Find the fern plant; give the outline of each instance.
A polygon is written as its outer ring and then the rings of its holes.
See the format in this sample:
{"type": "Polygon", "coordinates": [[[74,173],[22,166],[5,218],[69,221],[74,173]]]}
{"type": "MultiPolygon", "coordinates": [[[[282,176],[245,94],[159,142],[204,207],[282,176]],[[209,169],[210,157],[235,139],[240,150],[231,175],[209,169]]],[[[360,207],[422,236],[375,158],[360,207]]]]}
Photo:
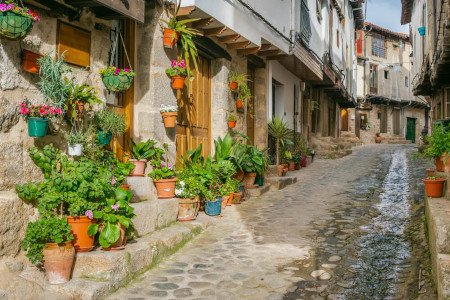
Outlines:
{"type": "Polygon", "coordinates": [[[40,79],[38,83],[40,89],[46,101],[53,104],[55,106],[66,109],[66,101],[68,97],[69,83],[63,79],[63,75],[69,71],[69,67],[64,61],[63,55],[59,55],[56,59],[53,59],[50,54],[48,54],[37,60],[40,67],[39,73],[40,79]]]}

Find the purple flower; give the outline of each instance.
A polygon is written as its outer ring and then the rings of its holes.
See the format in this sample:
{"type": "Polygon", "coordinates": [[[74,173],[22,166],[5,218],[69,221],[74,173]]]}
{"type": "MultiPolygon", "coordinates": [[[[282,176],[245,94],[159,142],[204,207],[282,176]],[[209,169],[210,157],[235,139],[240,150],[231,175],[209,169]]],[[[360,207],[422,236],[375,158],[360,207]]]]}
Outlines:
{"type": "Polygon", "coordinates": [[[88,210],[85,212],[85,216],[91,220],[92,220],[94,216],[93,217],[93,213],[92,210],[88,210]]]}
{"type": "Polygon", "coordinates": [[[130,73],[130,69],[128,68],[124,68],[124,72],[128,73],[129,71],[130,73]]]}
{"type": "Polygon", "coordinates": [[[111,181],[111,185],[115,185],[117,181],[115,177],[116,176],[112,176],[111,181]]]}
{"type": "Polygon", "coordinates": [[[171,169],[172,169],[172,165],[170,164],[168,164],[168,168],[171,169]]]}
{"type": "Polygon", "coordinates": [[[178,66],[177,65],[177,61],[176,60],[172,60],[171,62],[171,66],[174,67],[178,66]]]}
{"type": "Polygon", "coordinates": [[[114,211],[118,211],[118,210],[120,206],[119,204],[114,204],[116,205],[111,205],[111,207],[114,211]]]}
{"type": "Polygon", "coordinates": [[[116,68],[114,75],[117,76],[119,75],[120,71],[120,69],[118,68],[116,68]]]}
{"type": "Polygon", "coordinates": [[[186,66],[186,64],[185,60],[183,60],[177,65],[183,68],[187,67],[186,66]]]}
{"type": "Polygon", "coordinates": [[[166,165],[165,163],[161,163],[161,167],[163,168],[167,166],[166,165]]]}

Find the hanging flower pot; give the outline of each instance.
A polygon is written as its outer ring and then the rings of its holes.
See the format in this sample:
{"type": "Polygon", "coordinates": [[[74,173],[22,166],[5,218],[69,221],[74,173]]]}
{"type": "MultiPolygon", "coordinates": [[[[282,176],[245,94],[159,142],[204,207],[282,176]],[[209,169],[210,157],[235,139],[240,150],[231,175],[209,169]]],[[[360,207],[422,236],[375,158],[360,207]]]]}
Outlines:
{"type": "Polygon", "coordinates": [[[177,220],[181,222],[186,221],[190,221],[195,220],[198,214],[200,207],[200,202],[198,198],[193,198],[191,199],[178,199],[178,202],[179,206],[177,220]]]}
{"type": "Polygon", "coordinates": [[[229,84],[230,90],[232,91],[236,91],[238,88],[238,82],[234,81],[231,81],[229,84]]]}
{"type": "Polygon", "coordinates": [[[425,187],[426,194],[428,197],[435,198],[439,198],[443,196],[443,193],[444,185],[446,181],[445,179],[441,178],[427,177],[429,178],[423,179],[423,180],[425,187]]]}
{"type": "Polygon", "coordinates": [[[236,102],[236,108],[238,109],[242,109],[244,107],[244,103],[242,99],[237,99],[236,102]]]}
{"type": "Polygon", "coordinates": [[[61,284],[66,283],[70,280],[71,276],[72,268],[75,256],[75,250],[71,242],[67,242],[62,244],[51,243],[47,243],[43,249],[44,263],[44,267],[47,279],[50,284],[61,284]]]}
{"type": "Polygon", "coordinates": [[[128,161],[134,165],[133,171],[132,169],[130,176],[144,176],[147,163],[147,160],[145,159],[141,159],[139,160],[135,159],[131,159],[128,161]]]}
{"type": "Polygon", "coordinates": [[[228,124],[228,128],[232,129],[236,127],[237,119],[238,118],[234,115],[229,115],[227,120],[228,124]]]}
{"type": "Polygon", "coordinates": [[[127,68],[122,69],[111,66],[108,67],[99,71],[103,82],[107,90],[114,92],[124,92],[130,88],[134,78],[135,74],[131,69],[127,68]]]}
{"type": "Polygon", "coordinates": [[[75,248],[76,252],[87,252],[91,251],[94,247],[94,236],[88,236],[88,227],[95,222],[86,216],[78,216],[74,217],[70,216],[67,217],[67,221],[71,228],[71,231],[74,236],[72,243],[75,248]]]}
{"type": "Polygon", "coordinates": [[[172,80],[171,85],[173,89],[178,90],[182,90],[184,87],[184,82],[185,78],[177,75],[178,76],[174,76],[170,79],[172,80]]]}
{"type": "Polygon", "coordinates": [[[97,139],[99,144],[103,146],[109,145],[112,139],[112,134],[111,132],[97,131],[97,139]]]}
{"type": "Polygon", "coordinates": [[[40,20],[40,17],[34,12],[25,7],[21,7],[17,4],[13,3],[9,4],[1,3],[0,6],[0,37],[10,40],[20,40],[24,38],[31,30],[33,26],[33,22],[40,20]]]}
{"type": "Polygon", "coordinates": [[[175,196],[175,192],[176,178],[173,178],[169,179],[165,179],[155,180],[153,181],[157,191],[157,194],[158,198],[163,199],[174,198],[175,196]]]}
{"type": "Polygon", "coordinates": [[[49,124],[49,120],[47,118],[33,117],[29,117],[28,120],[28,134],[30,137],[41,138],[45,136],[46,136],[49,124]]]}
{"type": "Polygon", "coordinates": [[[182,90],[184,87],[184,83],[185,79],[188,74],[187,70],[187,66],[185,60],[172,60],[171,63],[171,67],[166,69],[165,71],[168,76],[171,77],[171,85],[173,89],[178,90],[182,90]]]}
{"type": "Polygon", "coordinates": [[[39,72],[40,67],[37,61],[39,58],[43,57],[41,54],[35,53],[25,49],[23,49],[22,52],[22,61],[21,65],[23,69],[27,72],[34,74],[38,74],[39,72]]]}
{"type": "Polygon", "coordinates": [[[163,34],[163,46],[166,48],[173,49],[179,38],[179,33],[174,30],[169,28],[165,28],[163,34]]]}
{"type": "Polygon", "coordinates": [[[221,214],[222,198],[222,197],[218,196],[220,197],[216,197],[215,200],[211,201],[205,201],[205,213],[210,216],[216,216],[221,214]]]}
{"type": "Polygon", "coordinates": [[[418,27],[418,31],[420,35],[421,36],[425,36],[426,32],[426,27],[424,26],[420,26],[422,27],[418,27]]]}
{"type": "Polygon", "coordinates": [[[76,144],[70,145],[69,143],[68,148],[68,155],[71,156],[81,156],[82,154],[82,144],[76,144]]]}

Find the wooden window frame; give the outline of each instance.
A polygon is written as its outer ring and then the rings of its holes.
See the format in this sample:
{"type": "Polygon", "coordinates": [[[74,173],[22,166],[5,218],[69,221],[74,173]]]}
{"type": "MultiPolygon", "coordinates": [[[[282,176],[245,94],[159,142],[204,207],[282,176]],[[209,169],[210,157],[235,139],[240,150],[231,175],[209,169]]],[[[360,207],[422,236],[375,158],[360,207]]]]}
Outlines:
{"type": "Polygon", "coordinates": [[[79,67],[86,68],[90,68],[91,64],[92,46],[92,32],[81,27],[72,25],[72,24],[59,20],[57,20],[56,41],[56,52],[60,55],[62,55],[64,51],[59,48],[61,47],[60,40],[60,34],[61,26],[67,26],[88,34],[89,34],[89,60],[87,65],[85,64],[76,63],[76,61],[72,60],[68,60],[67,55],[64,60],[67,64],[73,65],[79,67]]]}

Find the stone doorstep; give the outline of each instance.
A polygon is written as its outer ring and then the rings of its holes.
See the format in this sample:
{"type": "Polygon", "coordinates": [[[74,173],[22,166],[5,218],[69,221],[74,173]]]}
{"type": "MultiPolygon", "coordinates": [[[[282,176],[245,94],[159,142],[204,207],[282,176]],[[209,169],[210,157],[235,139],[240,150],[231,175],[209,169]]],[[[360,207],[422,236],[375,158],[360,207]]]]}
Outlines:
{"type": "Polygon", "coordinates": [[[437,261],[437,268],[436,272],[440,280],[439,281],[437,285],[438,295],[439,299],[450,299],[450,255],[444,254],[438,254],[437,261]]]}
{"type": "Polygon", "coordinates": [[[178,199],[156,199],[136,203],[132,203],[131,205],[134,209],[135,215],[137,215],[133,218],[133,222],[136,233],[139,237],[144,236],[153,232],[158,229],[168,226],[173,223],[176,222],[178,213],[178,199]]]}
{"type": "Polygon", "coordinates": [[[133,196],[131,202],[134,203],[153,199],[157,199],[156,189],[153,183],[152,179],[146,176],[141,177],[139,176],[126,176],[126,182],[130,187],[130,191],[132,191],[133,196]]]}
{"type": "Polygon", "coordinates": [[[192,222],[178,223],[131,242],[127,244],[124,250],[114,251],[104,251],[98,250],[86,253],[78,253],[73,271],[72,280],[66,284],[56,285],[51,285],[46,282],[43,272],[41,272],[35,267],[31,267],[21,273],[21,277],[25,279],[38,284],[46,290],[60,294],[62,299],[99,299],[109,294],[128,283],[134,278],[157,264],[164,258],[170,255],[192,238],[211,225],[214,219],[205,215],[199,215],[198,219],[192,222]]]}
{"type": "Polygon", "coordinates": [[[270,185],[270,190],[280,190],[284,188],[297,182],[297,178],[296,174],[291,174],[293,173],[300,172],[298,171],[289,171],[286,176],[282,177],[275,176],[266,178],[266,182],[270,185]]]}
{"type": "Polygon", "coordinates": [[[252,197],[257,197],[262,195],[269,191],[270,191],[270,184],[266,184],[262,187],[260,187],[252,189],[246,189],[246,192],[247,196],[252,197]]]}

